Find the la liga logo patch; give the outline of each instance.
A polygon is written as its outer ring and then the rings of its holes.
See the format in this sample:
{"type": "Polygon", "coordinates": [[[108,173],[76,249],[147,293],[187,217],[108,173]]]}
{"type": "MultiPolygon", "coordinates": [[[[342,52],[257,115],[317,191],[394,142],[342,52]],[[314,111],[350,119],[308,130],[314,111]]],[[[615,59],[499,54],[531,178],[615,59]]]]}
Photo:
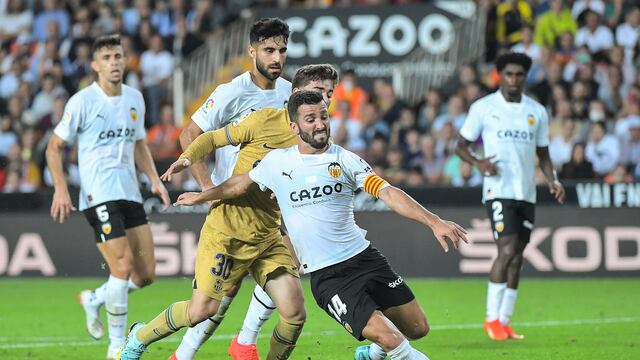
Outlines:
{"type": "Polygon", "coordinates": [[[208,98],[203,107],[203,110],[206,112],[210,111],[213,107],[214,103],[214,99],[212,98],[208,98]]]}

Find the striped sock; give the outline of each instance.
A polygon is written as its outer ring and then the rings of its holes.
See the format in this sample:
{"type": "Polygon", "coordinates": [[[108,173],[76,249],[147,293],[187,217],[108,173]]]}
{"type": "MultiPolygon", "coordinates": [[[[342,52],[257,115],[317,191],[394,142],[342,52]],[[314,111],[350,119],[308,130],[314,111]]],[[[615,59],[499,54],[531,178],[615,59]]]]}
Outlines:
{"type": "Polygon", "coordinates": [[[175,332],[184,327],[192,327],[188,315],[189,301],[183,301],[181,302],[177,302],[171,305],[164,311],[155,318],[144,327],[138,331],[137,336],[138,340],[147,345],[163,338],[175,332]]]}

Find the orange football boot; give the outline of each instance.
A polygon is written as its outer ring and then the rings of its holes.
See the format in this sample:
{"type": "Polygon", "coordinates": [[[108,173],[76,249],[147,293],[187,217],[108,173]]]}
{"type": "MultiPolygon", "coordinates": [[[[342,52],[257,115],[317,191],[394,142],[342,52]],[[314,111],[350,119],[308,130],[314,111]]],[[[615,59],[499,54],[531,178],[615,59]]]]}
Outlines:
{"type": "Polygon", "coordinates": [[[485,320],[484,325],[485,332],[487,333],[492,340],[497,340],[499,341],[508,339],[509,337],[504,328],[498,319],[489,322],[485,320]]]}
{"type": "Polygon", "coordinates": [[[517,334],[511,327],[510,324],[506,324],[508,325],[504,325],[503,328],[509,339],[513,339],[520,340],[524,339],[524,335],[517,334]]]}
{"type": "Polygon", "coordinates": [[[232,360],[259,360],[259,354],[258,356],[257,346],[254,344],[245,345],[237,343],[238,337],[236,336],[233,340],[229,346],[228,350],[228,354],[231,356],[232,360]]]}

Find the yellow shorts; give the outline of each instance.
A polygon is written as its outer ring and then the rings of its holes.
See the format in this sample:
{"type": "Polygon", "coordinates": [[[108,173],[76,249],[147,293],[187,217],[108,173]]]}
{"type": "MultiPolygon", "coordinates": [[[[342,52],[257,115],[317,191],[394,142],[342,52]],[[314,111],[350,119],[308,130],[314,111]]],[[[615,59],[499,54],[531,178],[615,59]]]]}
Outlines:
{"type": "Polygon", "coordinates": [[[279,231],[256,243],[250,243],[218,233],[205,232],[204,227],[199,240],[195,268],[195,278],[193,287],[209,297],[219,300],[226,294],[233,285],[240,282],[249,272],[259,285],[263,288],[269,275],[280,269],[294,276],[299,277],[297,269],[289,251],[283,243],[279,231]]]}

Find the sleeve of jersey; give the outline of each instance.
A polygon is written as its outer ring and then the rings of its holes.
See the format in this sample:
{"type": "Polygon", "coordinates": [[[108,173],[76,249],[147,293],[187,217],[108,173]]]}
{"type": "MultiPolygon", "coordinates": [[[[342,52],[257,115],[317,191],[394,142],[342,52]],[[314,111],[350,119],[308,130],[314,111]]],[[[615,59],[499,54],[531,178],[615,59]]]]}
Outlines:
{"type": "Polygon", "coordinates": [[[228,145],[227,138],[225,134],[225,129],[217,129],[219,130],[205,132],[197,137],[180,156],[180,159],[189,159],[193,163],[197,162],[215,150],[216,148],[228,145]]]}
{"type": "Polygon", "coordinates": [[[265,191],[267,188],[273,190],[273,186],[271,178],[271,174],[273,171],[269,165],[271,164],[274,157],[274,150],[265,156],[248,174],[252,181],[258,184],[261,190],[265,191]]]}
{"type": "Polygon", "coordinates": [[[547,110],[543,108],[541,112],[541,117],[540,121],[538,125],[538,130],[536,136],[536,147],[545,147],[549,145],[549,124],[548,115],[547,110]]]}
{"type": "Polygon", "coordinates": [[[477,102],[471,106],[464,123],[460,130],[460,135],[464,138],[469,141],[476,141],[481,134],[482,128],[482,115],[481,110],[477,102]]]}
{"type": "Polygon", "coordinates": [[[346,166],[351,174],[351,177],[355,183],[356,188],[361,188],[368,193],[377,198],[379,197],[379,194],[382,189],[390,185],[383,179],[372,171],[371,166],[366,161],[355,154],[348,152],[343,158],[346,166]]]}
{"type": "Polygon", "coordinates": [[[391,185],[375,173],[371,173],[367,174],[363,181],[363,189],[368,193],[377,198],[379,198],[380,191],[386,187],[391,185]]]}
{"type": "Polygon", "coordinates": [[[204,132],[217,129],[221,127],[225,120],[225,108],[232,105],[228,103],[226,94],[227,90],[227,86],[221,85],[212,93],[202,105],[191,117],[191,118],[201,129],[204,132]]]}
{"type": "Polygon", "coordinates": [[[146,113],[146,110],[144,100],[141,94],[139,94],[140,102],[139,100],[140,106],[140,111],[136,114],[135,115],[138,120],[137,123],[136,133],[135,138],[137,140],[145,139],[146,137],[146,130],[144,126],[144,121],[146,113]]]}
{"type": "Polygon", "coordinates": [[[65,107],[64,113],[58,124],[54,129],[54,133],[68,143],[72,143],[77,134],[81,121],[82,115],[83,117],[81,104],[77,97],[72,97],[68,102],[65,107]]]}

